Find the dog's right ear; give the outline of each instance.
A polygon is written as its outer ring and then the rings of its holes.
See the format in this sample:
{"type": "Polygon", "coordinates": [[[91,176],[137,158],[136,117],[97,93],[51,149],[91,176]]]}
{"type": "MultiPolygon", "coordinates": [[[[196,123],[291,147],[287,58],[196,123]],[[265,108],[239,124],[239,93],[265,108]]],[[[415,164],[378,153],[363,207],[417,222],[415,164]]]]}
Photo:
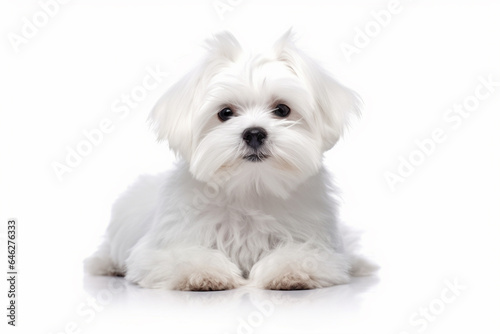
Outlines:
{"type": "Polygon", "coordinates": [[[358,95],[353,91],[339,83],[311,58],[305,54],[295,46],[293,33],[290,29],[276,42],[274,48],[277,59],[281,61],[302,81],[309,84],[312,90],[317,112],[313,114],[316,123],[315,128],[319,130],[323,143],[323,151],[330,150],[339,139],[348,123],[351,116],[360,114],[360,110],[361,101],[358,95]]]}
{"type": "Polygon", "coordinates": [[[204,61],[188,74],[175,84],[162,96],[153,109],[150,115],[150,121],[158,137],[158,140],[167,140],[171,149],[177,154],[182,156],[185,160],[189,161],[194,148],[193,125],[193,119],[200,109],[206,98],[207,86],[213,76],[224,63],[235,61],[237,57],[241,54],[241,47],[233,35],[228,32],[224,32],[216,35],[210,40],[206,41],[207,56],[204,61]]]}

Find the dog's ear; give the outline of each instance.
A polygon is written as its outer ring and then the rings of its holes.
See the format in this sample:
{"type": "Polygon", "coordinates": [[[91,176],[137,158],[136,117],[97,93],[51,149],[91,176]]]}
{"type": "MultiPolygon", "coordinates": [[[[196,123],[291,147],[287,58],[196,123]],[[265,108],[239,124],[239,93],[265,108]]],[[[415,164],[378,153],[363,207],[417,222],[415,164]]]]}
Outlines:
{"type": "Polygon", "coordinates": [[[171,149],[189,162],[193,148],[193,119],[197,114],[206,99],[206,88],[212,76],[217,73],[218,68],[229,61],[234,61],[241,51],[240,46],[232,34],[225,32],[216,35],[210,40],[206,42],[207,55],[203,61],[193,70],[170,88],[160,99],[156,104],[149,116],[151,124],[157,134],[159,140],[167,140],[171,149]]]}
{"type": "Polygon", "coordinates": [[[359,115],[360,100],[357,94],[340,84],[313,60],[308,56],[296,48],[293,39],[293,33],[290,28],[274,45],[274,51],[278,60],[284,62],[297,77],[305,82],[310,88],[314,96],[315,106],[316,109],[313,114],[315,124],[320,131],[323,139],[323,151],[329,150],[339,139],[348,123],[348,120],[351,114],[359,115]]]}
{"type": "Polygon", "coordinates": [[[213,38],[206,41],[205,46],[208,51],[208,61],[229,61],[234,62],[242,52],[242,48],[234,36],[230,33],[226,31],[217,34],[213,36],[213,38]]]}

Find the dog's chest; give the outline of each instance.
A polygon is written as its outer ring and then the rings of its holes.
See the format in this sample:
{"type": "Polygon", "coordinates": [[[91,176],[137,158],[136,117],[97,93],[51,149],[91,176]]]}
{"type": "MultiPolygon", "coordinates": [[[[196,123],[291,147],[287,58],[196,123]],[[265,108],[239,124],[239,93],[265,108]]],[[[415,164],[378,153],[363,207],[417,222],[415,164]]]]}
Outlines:
{"type": "Polygon", "coordinates": [[[287,231],[273,213],[257,209],[227,208],[221,212],[221,219],[215,226],[212,246],[222,251],[235,263],[242,269],[244,276],[248,275],[251,267],[271,250],[275,248],[277,244],[288,238],[289,231],[287,231]]]}

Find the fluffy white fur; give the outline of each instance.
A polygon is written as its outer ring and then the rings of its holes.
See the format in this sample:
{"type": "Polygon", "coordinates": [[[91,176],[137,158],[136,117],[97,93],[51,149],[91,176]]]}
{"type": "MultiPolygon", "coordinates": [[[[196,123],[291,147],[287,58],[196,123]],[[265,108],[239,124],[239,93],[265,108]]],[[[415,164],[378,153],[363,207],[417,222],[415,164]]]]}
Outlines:
{"type": "Polygon", "coordinates": [[[143,287],[186,290],[225,290],[247,284],[268,289],[304,289],[324,287],[348,282],[351,275],[367,273],[372,268],[345,247],[336,216],[335,191],[330,182],[330,177],[322,165],[322,154],[333,146],[341,135],[350,114],[358,112],[358,99],[354,93],[337,82],[306,55],[296,48],[288,32],[279,40],[269,54],[251,55],[244,52],[231,34],[221,33],[208,42],[208,55],[200,65],[168,91],[154,108],[151,117],[159,138],[168,140],[170,146],[181,158],[175,170],[158,176],[143,176],[116,202],[104,242],[96,253],[86,261],[86,270],[92,274],[121,275],[143,287]],[[253,127],[263,127],[268,134],[258,153],[268,157],[262,161],[249,161],[243,157],[255,151],[241,138],[244,130],[253,127]],[[291,112],[285,119],[277,116],[272,112],[279,103],[290,106],[291,112]],[[231,107],[235,116],[224,122],[218,119],[218,112],[225,107],[231,107]]]}

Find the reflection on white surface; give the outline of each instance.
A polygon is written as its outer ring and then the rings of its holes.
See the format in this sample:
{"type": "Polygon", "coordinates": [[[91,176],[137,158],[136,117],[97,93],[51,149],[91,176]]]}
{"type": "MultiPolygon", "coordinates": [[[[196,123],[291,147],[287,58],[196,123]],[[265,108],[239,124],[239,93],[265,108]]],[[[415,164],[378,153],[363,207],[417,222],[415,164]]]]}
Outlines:
{"type": "Polygon", "coordinates": [[[99,330],[113,326],[113,322],[128,323],[131,327],[141,322],[141,318],[146,324],[154,318],[156,328],[175,328],[179,333],[303,333],[308,329],[342,328],[342,324],[347,325],[346,321],[352,325],[352,316],[359,313],[367,294],[377,285],[378,277],[355,278],[351,283],[323,289],[292,291],[274,291],[245,287],[232,290],[216,292],[200,292],[168,291],[143,289],[120,278],[106,277],[84,276],[84,287],[86,292],[95,299],[98,305],[102,305],[103,310],[99,326],[92,329],[99,330]],[[319,323],[311,323],[303,316],[307,313],[307,319],[315,314],[323,320],[319,323]]]}
{"type": "Polygon", "coordinates": [[[351,283],[322,289],[287,291],[266,290],[250,287],[244,287],[236,289],[223,291],[177,291],[145,289],[127,281],[121,277],[95,276],[85,275],[83,285],[86,292],[95,298],[104,295],[103,291],[108,291],[113,295],[112,303],[131,302],[161,303],[166,301],[178,303],[178,306],[197,306],[239,304],[247,301],[255,301],[270,300],[277,304],[286,304],[317,303],[324,299],[334,304],[340,300],[349,299],[352,305],[365,292],[375,285],[379,280],[377,276],[354,278],[351,283]]]}

